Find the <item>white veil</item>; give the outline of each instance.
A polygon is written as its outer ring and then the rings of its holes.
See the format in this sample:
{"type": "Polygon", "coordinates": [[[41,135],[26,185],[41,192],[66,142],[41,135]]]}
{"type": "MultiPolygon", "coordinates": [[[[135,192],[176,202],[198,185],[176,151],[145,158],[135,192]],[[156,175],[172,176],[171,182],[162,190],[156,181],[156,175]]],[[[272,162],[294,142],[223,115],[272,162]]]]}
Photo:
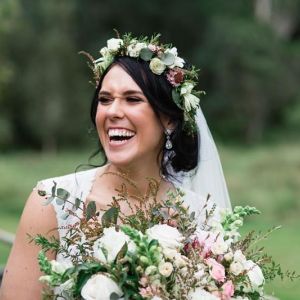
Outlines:
{"type": "Polygon", "coordinates": [[[206,198],[209,193],[213,202],[221,208],[227,208],[231,210],[231,204],[219,156],[217,149],[204,116],[200,107],[197,109],[196,121],[199,133],[199,147],[198,166],[193,170],[189,172],[182,172],[173,174],[177,180],[181,181],[183,189],[190,190],[200,196],[206,198]]]}

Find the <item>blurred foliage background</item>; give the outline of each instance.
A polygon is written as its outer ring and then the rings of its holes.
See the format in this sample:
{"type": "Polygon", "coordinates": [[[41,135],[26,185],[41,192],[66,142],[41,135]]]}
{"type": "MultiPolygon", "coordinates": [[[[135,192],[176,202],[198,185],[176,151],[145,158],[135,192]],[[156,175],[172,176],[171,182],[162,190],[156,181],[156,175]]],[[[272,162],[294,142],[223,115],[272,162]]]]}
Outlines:
{"type": "MultiPolygon", "coordinates": [[[[86,64],[86,58],[77,54],[81,50],[86,50],[96,57],[100,48],[114,35],[113,28],[119,29],[120,33],[131,32],[137,36],[161,32],[163,43],[171,42],[177,47],[181,57],[201,68],[199,88],[205,90],[207,95],[201,99],[202,107],[220,150],[226,177],[234,204],[248,204],[257,206],[263,213],[265,217],[249,220],[249,228],[265,229],[273,225],[284,224],[283,229],[267,242],[268,251],[287,268],[299,270],[300,190],[300,91],[299,87],[300,69],[300,0],[192,0],[180,1],[154,0],[150,1],[130,0],[55,0],[49,1],[35,0],[0,0],[0,227],[14,232],[28,193],[38,179],[73,172],[80,163],[85,163],[97,144],[96,134],[90,130],[89,108],[95,87],[89,83],[92,74],[86,64]]],[[[300,290],[299,284],[276,282],[268,288],[282,299],[299,300],[300,290]]],[[[0,264],[5,264],[9,248],[0,244],[0,264]]]]}

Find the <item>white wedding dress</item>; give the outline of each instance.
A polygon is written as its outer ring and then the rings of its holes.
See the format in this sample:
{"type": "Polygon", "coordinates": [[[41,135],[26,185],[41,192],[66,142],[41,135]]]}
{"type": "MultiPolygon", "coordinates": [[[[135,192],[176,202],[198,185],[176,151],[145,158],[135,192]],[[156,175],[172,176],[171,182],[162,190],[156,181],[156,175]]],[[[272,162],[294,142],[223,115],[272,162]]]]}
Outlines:
{"type": "MultiPolygon", "coordinates": [[[[51,195],[51,190],[55,182],[57,184],[57,188],[62,188],[68,191],[70,194],[69,202],[64,205],[64,210],[62,205],[58,203],[54,200],[51,203],[55,209],[57,221],[58,229],[59,236],[61,241],[72,224],[74,224],[78,219],[71,215],[65,218],[67,209],[72,209],[76,198],[80,198],[81,200],[85,201],[91,190],[99,169],[100,168],[95,168],[90,170],[73,173],[63,176],[48,179],[40,181],[37,185],[36,189],[45,190],[48,195],[51,195]]],[[[198,213],[204,205],[207,195],[200,195],[186,188],[180,186],[178,182],[177,183],[173,182],[174,186],[181,189],[184,193],[184,200],[186,205],[190,207],[190,211],[194,211],[198,213]]],[[[201,221],[198,215],[199,222],[201,221]]],[[[80,210],[77,211],[80,213],[80,210]]]]}

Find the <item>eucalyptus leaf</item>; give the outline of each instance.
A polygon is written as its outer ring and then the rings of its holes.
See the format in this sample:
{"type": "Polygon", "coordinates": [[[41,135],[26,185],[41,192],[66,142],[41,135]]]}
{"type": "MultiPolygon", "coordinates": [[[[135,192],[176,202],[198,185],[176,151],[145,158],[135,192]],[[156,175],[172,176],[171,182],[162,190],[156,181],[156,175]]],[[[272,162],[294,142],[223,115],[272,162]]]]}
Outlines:
{"type": "Polygon", "coordinates": [[[54,180],[53,183],[54,183],[52,189],[51,188],[52,197],[55,197],[56,193],[56,190],[57,184],[54,180]]]}
{"type": "Polygon", "coordinates": [[[112,207],[106,211],[103,215],[101,219],[102,224],[104,227],[108,227],[112,225],[112,224],[116,224],[118,219],[119,211],[116,207],[112,207]]]}
{"type": "Polygon", "coordinates": [[[151,60],[152,56],[153,56],[153,52],[148,48],[143,48],[143,50],[142,48],[139,55],[142,60],[147,61],[151,60]]]}
{"type": "Polygon", "coordinates": [[[66,200],[70,197],[70,193],[66,190],[62,188],[58,188],[57,191],[57,196],[62,199],[65,200],[66,200]]]}
{"type": "Polygon", "coordinates": [[[173,65],[175,61],[175,57],[174,54],[173,54],[169,52],[165,53],[163,53],[160,59],[161,59],[161,60],[164,64],[168,66],[173,65]]]}
{"type": "Polygon", "coordinates": [[[88,203],[86,211],[86,219],[87,221],[91,219],[94,215],[95,217],[96,211],[96,205],[95,201],[92,201],[88,203]]]}
{"type": "Polygon", "coordinates": [[[46,198],[46,200],[41,204],[45,206],[51,203],[54,199],[54,197],[50,197],[46,198]]]}
{"type": "Polygon", "coordinates": [[[110,300],[116,300],[120,299],[120,297],[117,293],[113,292],[110,296],[110,300]]]}
{"type": "Polygon", "coordinates": [[[181,102],[181,98],[179,93],[174,89],[172,91],[172,98],[176,105],[181,109],[183,109],[183,108],[180,102],[181,102]]]}
{"type": "Polygon", "coordinates": [[[190,220],[194,220],[195,218],[195,212],[193,211],[190,215],[190,220]]]}
{"type": "Polygon", "coordinates": [[[78,209],[79,208],[81,203],[81,199],[77,198],[75,200],[75,209],[78,209]]]}
{"type": "Polygon", "coordinates": [[[63,199],[55,197],[56,204],[59,205],[59,206],[64,204],[65,202],[63,199]]]}
{"type": "Polygon", "coordinates": [[[60,219],[65,220],[69,217],[69,213],[68,212],[64,212],[64,213],[60,215],[60,219]]]}

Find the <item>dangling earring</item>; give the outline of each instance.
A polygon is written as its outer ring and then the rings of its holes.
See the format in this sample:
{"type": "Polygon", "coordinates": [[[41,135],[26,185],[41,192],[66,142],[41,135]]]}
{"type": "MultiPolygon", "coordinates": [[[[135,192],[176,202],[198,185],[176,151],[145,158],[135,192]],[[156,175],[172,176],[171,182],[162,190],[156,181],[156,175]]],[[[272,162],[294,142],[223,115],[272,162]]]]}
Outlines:
{"type": "Polygon", "coordinates": [[[171,141],[170,136],[172,132],[172,130],[171,129],[167,129],[165,130],[166,140],[165,147],[167,150],[171,150],[173,146],[171,141]]]}

